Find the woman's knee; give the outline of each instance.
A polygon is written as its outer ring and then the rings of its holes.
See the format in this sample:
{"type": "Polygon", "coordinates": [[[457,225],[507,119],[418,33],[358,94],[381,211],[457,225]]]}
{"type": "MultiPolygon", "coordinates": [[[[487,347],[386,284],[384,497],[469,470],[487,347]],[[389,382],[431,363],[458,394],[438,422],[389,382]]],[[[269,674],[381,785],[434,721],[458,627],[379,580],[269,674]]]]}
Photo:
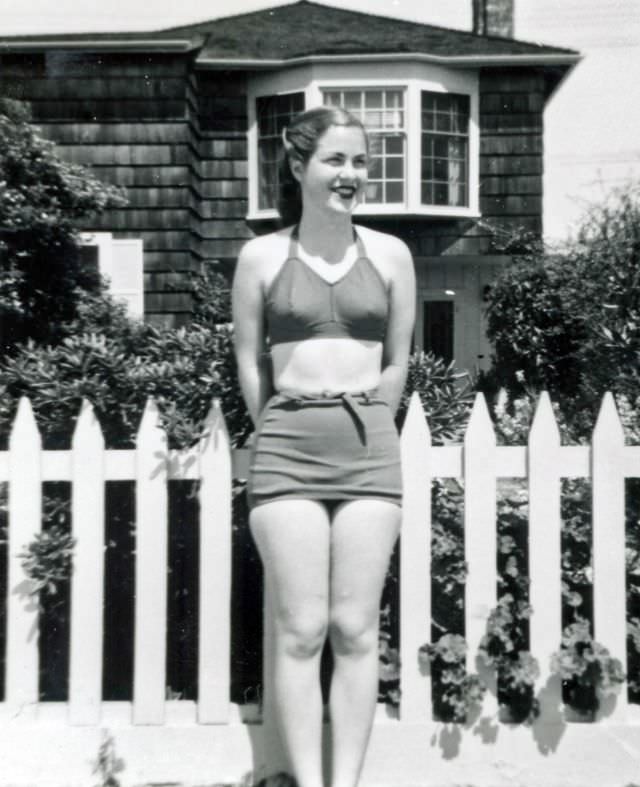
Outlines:
{"type": "Polygon", "coordinates": [[[329,627],[329,636],[334,653],[341,655],[363,656],[378,650],[378,618],[365,611],[345,605],[331,609],[329,627]]]}
{"type": "Polygon", "coordinates": [[[321,608],[313,609],[303,607],[292,610],[280,610],[276,617],[276,630],[280,647],[288,656],[301,659],[316,657],[321,651],[327,636],[328,626],[328,612],[321,608]]]}

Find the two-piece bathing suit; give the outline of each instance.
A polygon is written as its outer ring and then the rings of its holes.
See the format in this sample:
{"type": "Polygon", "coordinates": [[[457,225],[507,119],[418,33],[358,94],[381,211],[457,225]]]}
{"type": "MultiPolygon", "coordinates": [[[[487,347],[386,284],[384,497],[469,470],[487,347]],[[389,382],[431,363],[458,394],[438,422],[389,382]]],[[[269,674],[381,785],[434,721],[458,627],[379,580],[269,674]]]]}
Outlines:
{"type": "MultiPolygon", "coordinates": [[[[374,391],[311,394],[285,390],[276,393],[268,400],[259,418],[252,454],[248,489],[250,506],[282,499],[311,499],[329,501],[376,499],[401,505],[402,489],[398,433],[388,404],[374,391]]],[[[348,337],[357,340],[384,341],[388,319],[389,299],[386,284],[367,255],[360,237],[356,234],[358,257],[344,276],[332,283],[327,282],[299,257],[296,227],[292,232],[288,257],[268,290],[265,301],[266,331],[271,345],[320,337],[348,337]]]]}

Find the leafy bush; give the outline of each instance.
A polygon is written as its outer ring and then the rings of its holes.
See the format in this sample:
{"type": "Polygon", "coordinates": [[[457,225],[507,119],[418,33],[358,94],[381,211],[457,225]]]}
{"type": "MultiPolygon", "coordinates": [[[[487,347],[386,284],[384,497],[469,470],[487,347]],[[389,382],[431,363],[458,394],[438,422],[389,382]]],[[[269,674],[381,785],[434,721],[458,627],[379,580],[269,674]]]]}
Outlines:
{"type": "MultiPolygon", "coordinates": [[[[189,445],[197,440],[213,397],[220,397],[230,433],[234,440],[240,440],[250,430],[250,423],[238,389],[230,325],[207,322],[201,315],[189,326],[177,329],[159,328],[127,318],[123,308],[106,296],[80,295],[79,314],[74,321],[64,326],[62,338],[57,345],[39,345],[32,341],[20,347],[0,365],[0,426],[6,436],[20,395],[29,397],[46,442],[50,446],[67,445],[83,397],[91,402],[101,423],[108,447],[125,447],[133,444],[147,397],[155,398],[171,442],[177,447],[189,445]]],[[[210,287],[212,282],[205,276],[202,280],[210,287]]]]}
{"type": "Polygon", "coordinates": [[[586,713],[595,713],[599,707],[601,697],[616,693],[625,678],[620,661],[610,655],[607,649],[593,640],[588,621],[579,620],[566,628],[562,638],[561,649],[553,655],[552,670],[560,675],[566,686],[570,705],[577,710],[586,713]]]}
{"type": "Polygon", "coordinates": [[[444,721],[463,722],[476,710],[480,707],[486,688],[477,675],[467,673],[465,668],[467,645],[464,637],[454,634],[444,634],[437,642],[423,646],[420,650],[419,658],[430,663],[435,687],[435,708],[437,716],[444,721]]]}
{"type": "Polygon", "coordinates": [[[444,360],[430,353],[421,352],[409,356],[407,380],[397,415],[397,422],[400,426],[404,421],[411,396],[414,391],[418,392],[429,423],[433,444],[440,444],[461,439],[468,419],[474,395],[472,382],[467,373],[456,371],[454,363],[446,364],[444,360]]]}
{"type": "Polygon", "coordinates": [[[499,382],[513,394],[520,395],[529,389],[549,389],[553,399],[560,402],[569,421],[581,423],[586,409],[593,417],[605,390],[624,393],[635,399],[638,388],[638,360],[640,356],[640,184],[631,184],[627,188],[614,192],[599,205],[594,206],[585,214],[577,241],[552,254],[536,243],[525,244],[512,263],[498,277],[490,291],[488,307],[488,333],[495,346],[494,372],[499,382]]]}
{"type": "Polygon", "coordinates": [[[75,540],[65,529],[57,525],[53,525],[47,529],[36,535],[33,541],[26,545],[23,552],[19,555],[24,572],[32,581],[32,593],[38,596],[41,592],[51,595],[59,594],[61,585],[68,583],[71,575],[72,559],[75,540]]]}
{"type": "Polygon", "coordinates": [[[0,325],[4,341],[4,352],[10,352],[16,344],[29,338],[42,342],[58,342],[60,325],[75,319],[78,290],[99,291],[100,283],[97,273],[82,265],[75,236],[80,221],[86,225],[93,215],[111,207],[122,206],[125,201],[121,190],[100,182],[81,167],[67,163],[58,158],[54,144],[42,138],[30,124],[30,113],[25,105],[9,99],[0,99],[0,325]]]}

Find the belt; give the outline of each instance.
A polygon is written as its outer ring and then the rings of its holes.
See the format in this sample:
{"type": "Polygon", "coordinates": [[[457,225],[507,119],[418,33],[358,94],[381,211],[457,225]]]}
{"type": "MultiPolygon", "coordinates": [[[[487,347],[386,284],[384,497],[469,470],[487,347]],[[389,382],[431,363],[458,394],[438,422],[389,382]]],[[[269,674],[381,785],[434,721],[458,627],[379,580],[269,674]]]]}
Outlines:
{"type": "Polygon", "coordinates": [[[325,404],[334,404],[341,403],[350,414],[356,427],[357,432],[363,446],[367,446],[367,438],[365,422],[362,411],[362,406],[374,402],[385,402],[379,397],[376,389],[356,392],[333,392],[325,391],[318,393],[309,393],[285,389],[278,392],[272,397],[271,402],[283,401],[304,402],[325,404]]]}

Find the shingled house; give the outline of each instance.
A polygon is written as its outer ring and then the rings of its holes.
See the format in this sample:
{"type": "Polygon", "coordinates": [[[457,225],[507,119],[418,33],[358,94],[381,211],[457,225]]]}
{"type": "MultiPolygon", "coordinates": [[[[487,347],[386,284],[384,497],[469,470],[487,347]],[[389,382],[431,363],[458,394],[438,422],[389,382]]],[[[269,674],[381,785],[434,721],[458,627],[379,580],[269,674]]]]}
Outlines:
{"type": "Polygon", "coordinates": [[[304,0],[292,4],[156,32],[24,36],[0,39],[0,94],[30,101],[35,123],[58,144],[61,156],[89,166],[103,179],[127,187],[129,207],[105,214],[93,228],[104,253],[112,251],[111,268],[134,286],[139,269],[132,240],[142,241],[144,264],[144,308],[147,319],[179,324],[189,318],[189,297],[184,288],[185,272],[213,262],[230,272],[243,240],[275,226],[276,155],[280,131],[294,113],[321,103],[342,104],[361,117],[371,132],[374,152],[365,204],[359,207],[356,221],[403,236],[414,252],[420,289],[415,347],[429,348],[467,368],[486,365],[490,351],[482,327],[482,303],[486,288],[506,257],[496,254],[489,226],[542,232],[543,112],[546,102],[579,57],[574,51],[516,41],[511,36],[512,0],[474,1],[475,32],[466,32],[344,10],[304,0]]]}

